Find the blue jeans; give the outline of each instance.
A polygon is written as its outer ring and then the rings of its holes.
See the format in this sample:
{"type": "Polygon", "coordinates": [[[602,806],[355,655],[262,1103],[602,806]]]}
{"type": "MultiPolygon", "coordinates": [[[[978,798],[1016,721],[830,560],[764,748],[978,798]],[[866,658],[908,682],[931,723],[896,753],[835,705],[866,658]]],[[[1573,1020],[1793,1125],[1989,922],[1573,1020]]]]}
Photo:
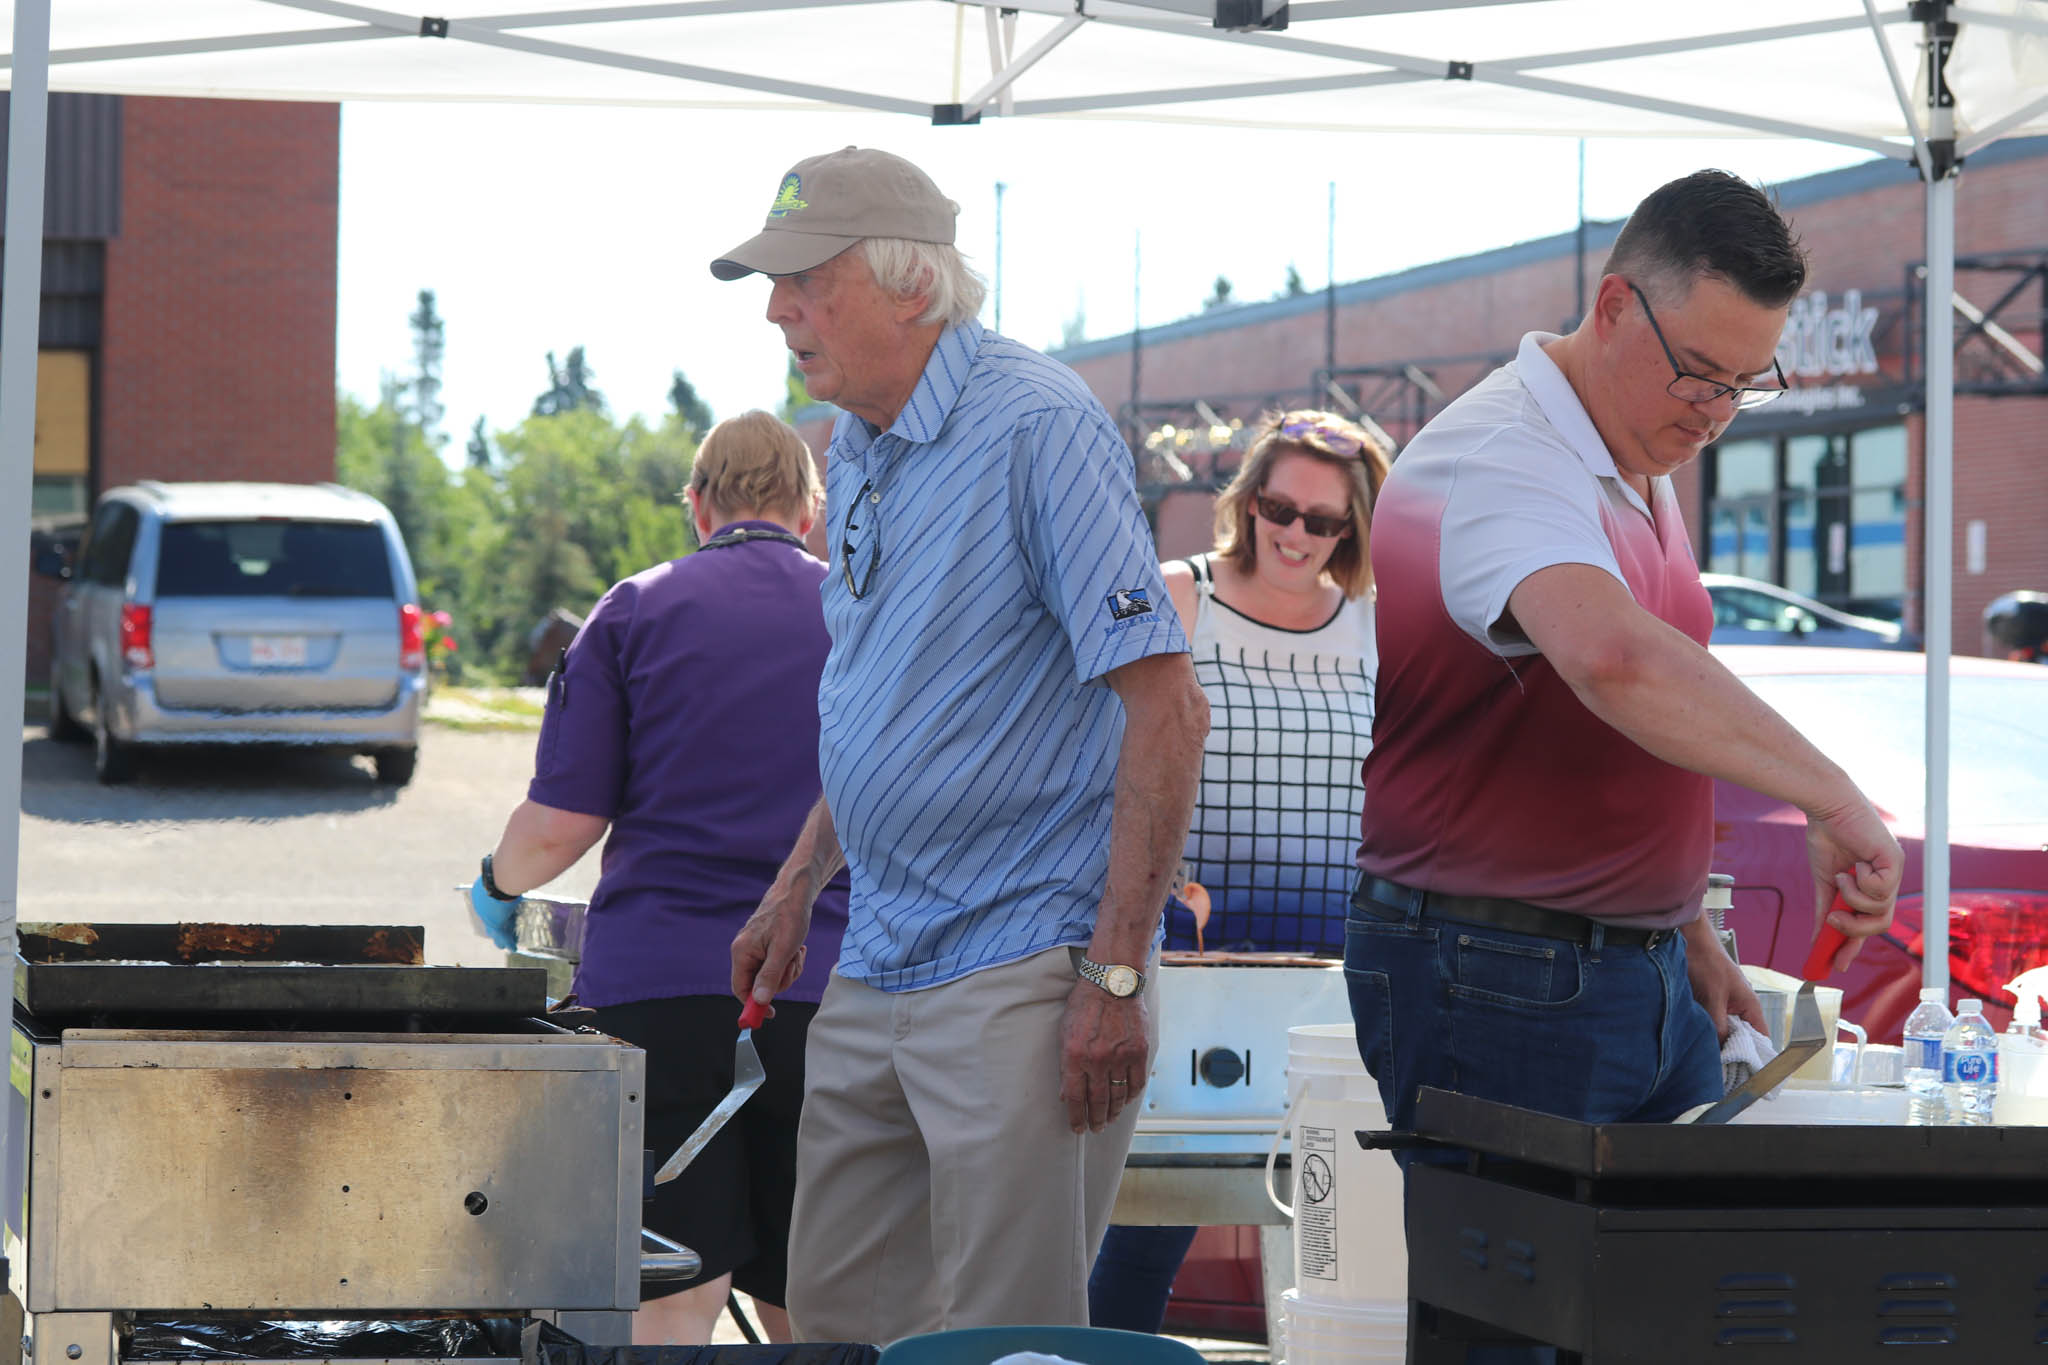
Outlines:
{"type": "Polygon", "coordinates": [[[1198,1229],[1191,1225],[1109,1225],[1090,1274],[1088,1288],[1091,1325],[1154,1334],[1159,1331],[1175,1280],[1198,1229]]]}
{"type": "MultiPolygon", "coordinates": [[[[1413,1129],[1418,1088],[1430,1086],[1591,1122],[1663,1122],[1723,1094],[1720,1046],[1709,1015],[1691,994],[1683,938],[1675,932],[1652,947],[1581,943],[1426,917],[1416,906],[1374,907],[1396,917],[1387,920],[1354,906],[1346,925],[1345,974],[1361,1059],[1378,1084],[1393,1130],[1413,1129]]],[[[1548,1350],[1473,1348],[1471,1361],[1550,1360],[1548,1350]]]]}

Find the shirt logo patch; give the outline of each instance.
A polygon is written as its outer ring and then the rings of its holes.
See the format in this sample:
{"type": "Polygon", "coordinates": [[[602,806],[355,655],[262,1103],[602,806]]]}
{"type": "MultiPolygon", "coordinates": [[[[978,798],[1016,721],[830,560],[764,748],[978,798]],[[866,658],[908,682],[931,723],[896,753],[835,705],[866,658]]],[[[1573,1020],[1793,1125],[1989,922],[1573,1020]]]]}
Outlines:
{"type": "Polygon", "coordinates": [[[808,203],[800,198],[801,184],[800,177],[793,173],[786,176],[768,213],[769,218],[782,218],[793,212],[808,208],[808,203]]]}
{"type": "Polygon", "coordinates": [[[1147,590],[1139,588],[1117,590],[1108,595],[1107,604],[1113,620],[1122,621],[1141,615],[1152,613],[1154,609],[1148,598],[1147,590]]]}

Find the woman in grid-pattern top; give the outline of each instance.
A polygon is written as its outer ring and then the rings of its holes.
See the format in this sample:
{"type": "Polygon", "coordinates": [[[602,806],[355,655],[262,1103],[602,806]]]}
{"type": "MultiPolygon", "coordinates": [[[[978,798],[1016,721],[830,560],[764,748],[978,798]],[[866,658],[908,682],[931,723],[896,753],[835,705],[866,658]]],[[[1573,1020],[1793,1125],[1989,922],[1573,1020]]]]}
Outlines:
{"type": "MultiPolygon", "coordinates": [[[[1163,566],[1164,580],[1190,639],[1196,673],[1210,704],[1211,724],[1186,856],[1189,879],[1204,888],[1212,910],[1200,938],[1206,949],[1340,954],[1363,794],[1358,774],[1370,745],[1377,656],[1369,541],[1372,505],[1389,466],[1387,450],[1365,427],[1327,412],[1300,409],[1263,418],[1237,473],[1217,501],[1215,550],[1163,566]]],[[[1173,1282],[1195,1228],[1111,1226],[1090,1281],[1091,1315],[1095,1324],[1156,1332],[1173,1282]]],[[[1195,915],[1176,897],[1166,908],[1166,947],[1196,947],[1195,915]]]]}

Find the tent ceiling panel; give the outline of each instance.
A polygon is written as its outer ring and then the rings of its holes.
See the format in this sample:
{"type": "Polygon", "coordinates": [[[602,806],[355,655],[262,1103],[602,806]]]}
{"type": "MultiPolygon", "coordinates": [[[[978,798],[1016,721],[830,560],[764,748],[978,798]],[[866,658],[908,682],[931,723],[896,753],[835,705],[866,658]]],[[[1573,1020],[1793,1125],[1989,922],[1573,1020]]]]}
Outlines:
{"type": "MultiPolygon", "coordinates": [[[[1214,29],[1204,0],[1082,0],[1083,23],[1009,83],[1010,106],[992,102],[982,116],[1072,115],[1295,128],[1623,135],[1806,134],[1901,155],[1908,134],[1861,0],[1775,0],[1762,24],[1742,26],[1728,9],[1626,0],[1303,0],[1285,32],[1241,34],[1214,29]],[[1454,63],[1469,64],[1470,79],[1448,79],[1454,63]]],[[[837,105],[921,116],[989,88],[1006,63],[1075,21],[1074,0],[1017,0],[1015,21],[990,23],[986,7],[935,0],[540,0],[545,7],[515,11],[502,0],[414,0],[448,23],[447,37],[421,37],[419,12],[341,0],[64,0],[53,13],[53,89],[280,98],[565,101],[784,109],[837,105]]],[[[2048,129],[2048,0],[1975,0],[1956,9],[1966,28],[1951,72],[1968,73],[1958,127],[2008,133],[2048,129]]],[[[1877,6],[1893,61],[1909,81],[1919,68],[1919,29],[1895,3],[1877,6]]]]}

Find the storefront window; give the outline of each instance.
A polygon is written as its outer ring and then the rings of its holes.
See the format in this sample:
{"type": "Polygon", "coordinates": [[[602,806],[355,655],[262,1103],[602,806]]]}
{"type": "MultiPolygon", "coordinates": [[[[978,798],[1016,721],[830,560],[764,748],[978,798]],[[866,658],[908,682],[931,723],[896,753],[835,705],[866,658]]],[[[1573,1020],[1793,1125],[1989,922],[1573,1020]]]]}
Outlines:
{"type": "Polygon", "coordinates": [[[1893,425],[1856,431],[1730,441],[1717,447],[1709,471],[1708,560],[1711,570],[1763,579],[1850,610],[1896,615],[1905,584],[1905,429],[1893,425]]]}

